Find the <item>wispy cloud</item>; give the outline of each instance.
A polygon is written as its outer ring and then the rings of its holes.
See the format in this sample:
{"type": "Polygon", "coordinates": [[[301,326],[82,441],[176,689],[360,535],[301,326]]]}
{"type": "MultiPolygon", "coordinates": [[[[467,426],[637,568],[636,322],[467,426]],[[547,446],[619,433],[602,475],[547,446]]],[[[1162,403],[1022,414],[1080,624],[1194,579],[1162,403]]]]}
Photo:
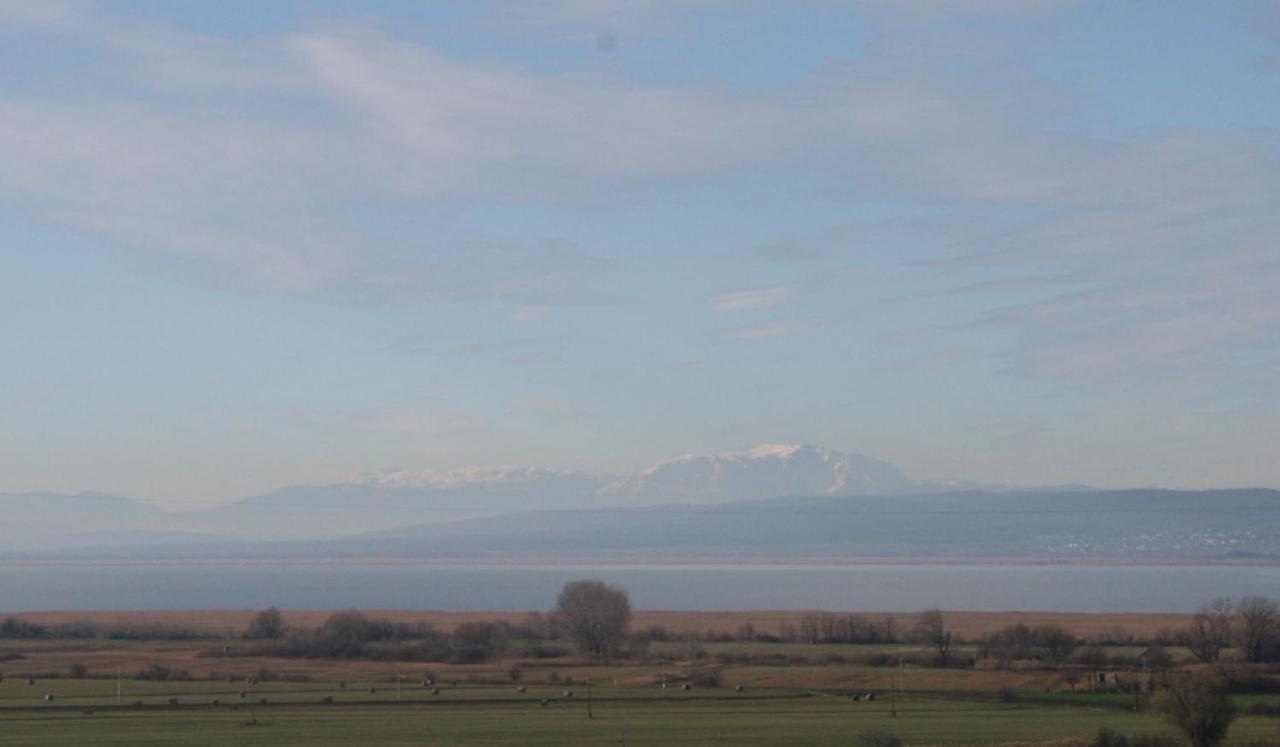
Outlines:
{"type": "MultiPolygon", "coordinates": [[[[920,64],[911,45],[886,43],[874,53],[792,84],[765,90],[698,84],[638,82],[615,73],[547,72],[458,58],[351,23],[250,41],[211,38],[67,4],[36,12],[8,5],[12,31],[58,35],[98,49],[119,64],[120,87],[78,96],[71,71],[65,89],[9,94],[0,105],[0,201],[33,218],[72,228],[222,284],[259,291],[382,303],[481,297],[507,304],[512,321],[533,321],[552,306],[605,302],[597,286],[613,267],[586,247],[536,242],[498,246],[480,240],[461,244],[432,237],[393,241],[364,234],[337,206],[384,198],[415,206],[455,198],[560,204],[622,197],[630,187],[710,180],[738,169],[801,165],[858,181],[858,197],[962,206],[1018,216],[965,251],[971,263],[1025,271],[1030,278],[1066,271],[1086,285],[1010,303],[983,322],[1012,336],[1010,368],[1032,376],[1103,376],[1195,365],[1239,374],[1253,360],[1275,356],[1280,280],[1274,237],[1280,234],[1280,162],[1264,144],[1201,131],[1172,129],[1114,140],[1034,126],[1018,103],[920,64]],[[262,101],[303,103],[323,116],[303,118],[262,101]]],[[[793,298],[792,285],[726,293],[707,301],[716,313],[773,308],[793,298]]],[[[1012,13],[1056,7],[1057,3],[972,2],[946,4],[948,12],[1012,13]]],[[[762,339],[796,333],[808,325],[781,321],[721,332],[722,339],[762,339]]],[[[563,4],[565,17],[607,17],[617,4],[563,4]]],[[[940,3],[892,3],[892,12],[928,14],[940,3]]]]}
{"type": "Polygon", "coordinates": [[[357,426],[366,430],[387,432],[407,436],[438,438],[454,436],[471,436],[491,430],[492,425],[480,418],[451,408],[430,406],[390,406],[373,409],[359,415],[354,421],[357,426]]]}
{"type": "Polygon", "coordinates": [[[546,397],[530,397],[526,398],[514,398],[508,402],[508,411],[514,414],[561,420],[578,420],[584,417],[582,409],[574,402],[562,399],[546,397]]]}
{"type": "Polygon", "coordinates": [[[771,287],[718,293],[707,301],[708,308],[717,313],[724,313],[754,311],[773,308],[791,300],[796,290],[794,286],[775,286],[771,287]]]}
{"type": "Polygon", "coordinates": [[[795,335],[809,330],[816,325],[812,320],[793,320],[768,322],[744,326],[717,332],[718,339],[725,341],[745,342],[766,340],[795,335]]]}

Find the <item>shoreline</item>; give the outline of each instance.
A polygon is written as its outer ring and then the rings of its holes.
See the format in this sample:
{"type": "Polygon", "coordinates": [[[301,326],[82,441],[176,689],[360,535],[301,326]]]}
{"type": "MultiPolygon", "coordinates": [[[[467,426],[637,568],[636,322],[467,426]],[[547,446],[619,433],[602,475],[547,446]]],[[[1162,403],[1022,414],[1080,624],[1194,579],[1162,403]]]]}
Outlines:
{"type": "Polygon", "coordinates": [[[284,566],[313,565],[340,566],[462,566],[481,567],[540,566],[621,568],[650,566],[669,567],[747,567],[757,566],[802,567],[910,566],[1058,566],[1113,567],[1117,566],[1170,567],[1203,566],[1280,567],[1280,558],[1198,558],[1054,557],[956,557],[946,556],[926,557],[844,556],[721,558],[692,556],[674,557],[597,558],[591,557],[431,558],[379,557],[354,558],[234,557],[153,558],[102,557],[0,558],[0,569],[43,566],[167,566],[171,565],[284,566]]]}

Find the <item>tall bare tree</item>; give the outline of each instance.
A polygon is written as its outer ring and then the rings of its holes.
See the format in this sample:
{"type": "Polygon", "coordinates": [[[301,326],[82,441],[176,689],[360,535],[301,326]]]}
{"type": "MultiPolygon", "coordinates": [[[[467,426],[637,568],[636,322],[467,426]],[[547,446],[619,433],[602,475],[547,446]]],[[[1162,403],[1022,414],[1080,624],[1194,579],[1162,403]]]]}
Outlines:
{"type": "Polygon", "coordinates": [[[946,630],[944,617],[940,609],[934,608],[925,611],[921,614],[917,624],[917,631],[920,638],[931,645],[938,651],[940,664],[944,667],[948,665],[952,642],[952,634],[946,630]]]}
{"type": "Polygon", "coordinates": [[[1157,704],[1159,709],[1171,723],[1181,730],[1194,747],[1213,747],[1224,739],[1231,722],[1235,717],[1237,711],[1220,684],[1200,677],[1189,677],[1180,680],[1165,690],[1157,704]]]}
{"type": "Polygon", "coordinates": [[[1280,609],[1275,601],[1261,596],[1247,596],[1242,598],[1237,605],[1238,625],[1236,630],[1240,648],[1246,661],[1253,662],[1265,661],[1275,654],[1280,647],[1280,609]]]}
{"type": "Polygon", "coordinates": [[[253,638],[275,639],[280,637],[284,631],[284,622],[283,617],[279,609],[273,607],[258,612],[250,621],[247,633],[248,637],[253,638]]]}
{"type": "Polygon", "coordinates": [[[1056,625],[1046,624],[1038,627],[1035,631],[1035,638],[1039,645],[1044,651],[1047,659],[1055,665],[1061,663],[1080,645],[1080,641],[1075,636],[1065,629],[1056,625]]]}
{"type": "Polygon", "coordinates": [[[1185,634],[1187,647],[1198,660],[1208,663],[1216,661],[1226,647],[1230,645],[1232,634],[1232,616],[1236,607],[1230,598],[1220,597],[1200,607],[1193,621],[1185,634]]]}
{"type": "Polygon", "coordinates": [[[630,619],[630,605],[627,593],[621,588],[609,586],[600,581],[585,580],[567,583],[559,595],[555,614],[557,621],[579,645],[582,651],[599,655],[607,655],[615,652],[625,637],[630,619]]]}

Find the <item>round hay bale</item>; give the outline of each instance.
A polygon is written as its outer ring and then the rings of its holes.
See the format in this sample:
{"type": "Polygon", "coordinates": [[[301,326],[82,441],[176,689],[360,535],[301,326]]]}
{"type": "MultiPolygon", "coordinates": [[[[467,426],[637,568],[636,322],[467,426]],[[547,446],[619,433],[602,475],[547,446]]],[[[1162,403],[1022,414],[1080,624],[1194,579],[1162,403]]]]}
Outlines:
{"type": "Polygon", "coordinates": [[[571,690],[565,690],[563,693],[563,697],[568,698],[572,698],[573,696],[573,691],[571,690]]]}
{"type": "Polygon", "coordinates": [[[734,690],[739,693],[744,692],[744,686],[740,684],[735,686],[734,690]]]}
{"type": "Polygon", "coordinates": [[[540,702],[541,706],[545,707],[549,705],[549,700],[545,698],[542,698],[540,702]]]}
{"type": "Polygon", "coordinates": [[[55,698],[53,694],[45,694],[43,699],[47,702],[52,702],[56,699],[55,698]]]}
{"type": "Polygon", "coordinates": [[[682,691],[687,691],[691,690],[691,685],[687,683],[683,683],[681,687],[682,691]]]}
{"type": "Polygon", "coordinates": [[[527,691],[526,687],[522,686],[517,688],[517,692],[521,694],[525,694],[527,691]]]}

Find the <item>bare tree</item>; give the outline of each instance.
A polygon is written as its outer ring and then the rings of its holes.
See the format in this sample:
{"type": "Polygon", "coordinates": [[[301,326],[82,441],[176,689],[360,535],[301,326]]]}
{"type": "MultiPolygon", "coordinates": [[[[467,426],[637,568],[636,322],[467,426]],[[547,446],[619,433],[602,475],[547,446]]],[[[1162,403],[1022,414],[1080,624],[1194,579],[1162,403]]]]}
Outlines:
{"type": "Polygon", "coordinates": [[[1274,600],[1260,596],[1247,596],[1241,598],[1236,607],[1237,621],[1235,628],[1237,642],[1241,649],[1245,659],[1252,662],[1263,661],[1275,654],[1280,645],[1280,608],[1274,600]]]}
{"type": "Polygon", "coordinates": [[[1203,678],[1188,677],[1167,688],[1156,705],[1170,722],[1180,729],[1194,747],[1213,747],[1224,739],[1231,722],[1235,718],[1236,709],[1220,685],[1203,678]]]}
{"type": "Polygon", "coordinates": [[[1258,662],[1264,661],[1272,656],[1280,645],[1280,608],[1273,600],[1260,596],[1245,596],[1237,604],[1238,622],[1237,634],[1240,648],[1247,662],[1258,662]]]}
{"type": "Polygon", "coordinates": [[[1230,643],[1232,632],[1232,616],[1234,612],[1234,604],[1229,598],[1220,597],[1200,607],[1193,621],[1185,634],[1187,647],[1196,658],[1202,662],[1211,663],[1217,660],[1223,651],[1230,643]]]}
{"type": "Polygon", "coordinates": [[[945,623],[941,610],[935,608],[924,611],[920,616],[917,626],[918,637],[933,646],[938,652],[941,666],[946,667],[949,661],[952,639],[951,633],[946,630],[945,623]]]}
{"type": "Polygon", "coordinates": [[[1060,626],[1047,624],[1038,627],[1034,632],[1036,640],[1041,648],[1043,648],[1047,658],[1052,664],[1061,664],[1079,645],[1079,639],[1060,626]]]}
{"type": "Polygon", "coordinates": [[[562,627],[579,645],[582,651],[599,655],[607,655],[615,651],[625,637],[630,619],[630,605],[627,593],[621,588],[609,586],[600,581],[585,580],[567,583],[559,595],[555,614],[562,627]]]}
{"type": "Polygon", "coordinates": [[[284,626],[283,617],[279,609],[273,607],[258,612],[250,621],[247,633],[248,637],[252,638],[277,639],[283,634],[284,626]]]}

